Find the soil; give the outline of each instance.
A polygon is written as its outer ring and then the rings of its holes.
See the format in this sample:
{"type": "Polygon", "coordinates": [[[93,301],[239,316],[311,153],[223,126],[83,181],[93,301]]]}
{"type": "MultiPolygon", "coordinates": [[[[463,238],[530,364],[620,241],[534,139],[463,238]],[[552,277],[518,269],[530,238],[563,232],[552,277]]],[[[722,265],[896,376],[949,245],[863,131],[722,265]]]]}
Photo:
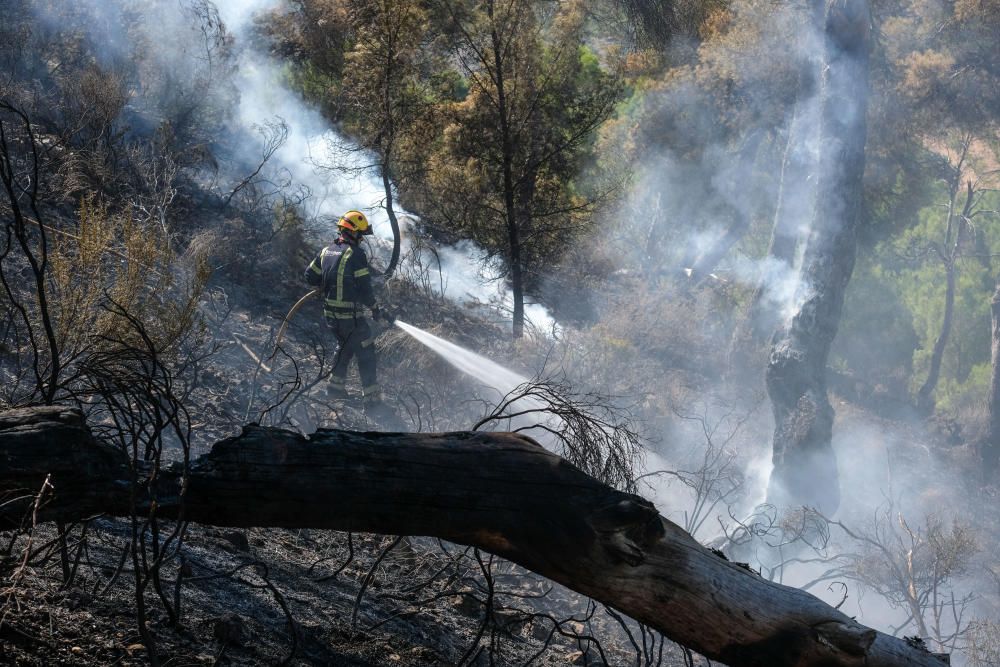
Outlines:
{"type": "MultiPolygon", "coordinates": [[[[235,530],[189,525],[177,558],[165,565],[161,584],[173,612],[179,590],[180,618],[174,623],[151,585],[146,589],[147,624],[160,665],[175,667],[199,665],[452,665],[461,663],[477,665],[634,665],[637,655],[621,625],[604,609],[565,589],[504,562],[492,561],[495,602],[487,622],[487,584],[473,551],[427,538],[405,538],[376,565],[376,560],[395,539],[376,535],[350,535],[327,531],[235,530]]],[[[0,665],[149,665],[148,650],[137,629],[134,573],[130,557],[117,571],[132,530],[128,521],[100,518],[89,522],[85,546],[80,548],[80,526],[68,527],[70,582],[65,584],[57,545],[53,543],[5,594],[6,614],[0,634],[0,665]]],[[[666,641],[660,665],[683,664],[680,649],[666,641]]],[[[33,535],[36,548],[56,538],[54,526],[42,526],[33,535]]],[[[652,646],[652,661],[638,664],[656,664],[661,645],[652,646]]],[[[629,621],[629,629],[637,639],[641,631],[629,621]]]]}
{"type": "MultiPolygon", "coordinates": [[[[154,660],[164,667],[211,665],[666,665],[685,665],[681,648],[569,590],[498,559],[431,538],[405,537],[389,551],[395,537],[312,530],[251,529],[235,530],[188,524],[181,540],[170,543],[158,587],[148,582],[143,599],[150,643],[139,634],[131,520],[97,517],[83,525],[67,526],[65,569],[55,526],[44,524],[10,544],[13,534],[0,534],[0,545],[19,561],[29,549],[31,562],[0,591],[0,665],[147,665],[154,660]]],[[[305,290],[275,279],[275,290],[251,295],[231,281],[209,292],[202,304],[205,343],[211,350],[199,367],[188,401],[193,411],[191,454],[194,458],[250,421],[309,432],[320,426],[365,430],[387,428],[385,415],[369,414],[362,405],[356,370],[349,377],[349,400],[333,402],[325,394],[332,339],[324,328],[317,303],[309,304],[298,313],[279,352],[273,355],[273,338],[286,310],[305,290]]],[[[394,423],[412,431],[466,429],[482,408],[459,383],[444,380],[456,373],[399,332],[384,326],[379,341],[382,380],[394,423]],[[432,409],[434,404],[457,406],[444,415],[432,409]],[[424,384],[403,380],[419,376],[424,384]]],[[[390,290],[396,302],[387,304],[411,322],[434,331],[446,328],[457,342],[473,339],[481,348],[507,335],[466,308],[444,304],[403,285],[390,290]]],[[[181,451],[175,447],[164,456],[177,460],[181,451]]]]}

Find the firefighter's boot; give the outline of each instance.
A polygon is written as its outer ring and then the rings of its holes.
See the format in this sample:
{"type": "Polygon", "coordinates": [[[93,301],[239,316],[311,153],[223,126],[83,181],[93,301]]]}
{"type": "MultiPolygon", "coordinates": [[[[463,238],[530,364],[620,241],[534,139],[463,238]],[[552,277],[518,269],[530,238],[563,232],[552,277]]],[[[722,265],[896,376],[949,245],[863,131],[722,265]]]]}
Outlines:
{"type": "Polygon", "coordinates": [[[364,394],[363,403],[365,413],[370,419],[384,428],[392,430],[400,431],[405,429],[405,425],[392,408],[382,400],[381,392],[376,388],[372,391],[367,387],[364,394]]]}
{"type": "Polygon", "coordinates": [[[348,394],[346,388],[346,380],[334,377],[330,381],[327,387],[326,392],[328,399],[336,401],[346,401],[348,398],[348,394]]]}

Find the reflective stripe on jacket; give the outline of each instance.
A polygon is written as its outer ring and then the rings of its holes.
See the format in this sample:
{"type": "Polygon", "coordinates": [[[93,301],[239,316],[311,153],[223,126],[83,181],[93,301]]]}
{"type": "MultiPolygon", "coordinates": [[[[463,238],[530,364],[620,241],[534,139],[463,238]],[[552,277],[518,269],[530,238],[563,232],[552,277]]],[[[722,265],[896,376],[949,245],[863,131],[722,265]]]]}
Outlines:
{"type": "Polygon", "coordinates": [[[358,316],[363,306],[372,307],[375,302],[367,258],[363,249],[340,240],[323,249],[313,260],[305,271],[305,281],[312,286],[322,286],[324,294],[324,313],[328,318],[341,319],[349,319],[358,316]]]}

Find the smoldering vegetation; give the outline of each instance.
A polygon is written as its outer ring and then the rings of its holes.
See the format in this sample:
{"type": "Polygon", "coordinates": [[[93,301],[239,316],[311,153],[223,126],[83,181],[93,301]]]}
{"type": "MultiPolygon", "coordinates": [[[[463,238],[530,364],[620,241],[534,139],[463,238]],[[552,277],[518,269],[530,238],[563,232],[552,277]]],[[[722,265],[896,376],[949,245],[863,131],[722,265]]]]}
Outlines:
{"type": "MultiPolygon", "coordinates": [[[[0,36],[4,246],[0,408],[52,401],[80,406],[97,434],[129,453],[137,470],[188,461],[250,421],[309,433],[319,427],[385,429],[355,401],[334,402],[324,392],[337,351],[314,302],[306,305],[275,344],[283,316],[304,292],[300,272],[330,236],[334,217],[350,207],[368,212],[378,234],[368,245],[376,269],[388,266],[393,244],[388,208],[402,219],[401,259],[393,274],[380,280],[381,299],[401,320],[463,347],[474,372],[464,373],[397,327],[378,335],[379,371],[387,402],[408,430],[512,429],[534,419],[557,432],[552,446],[593,475],[653,500],[662,514],[705,543],[774,581],[800,586],[873,627],[952,654],[952,664],[1000,665],[996,439],[991,398],[991,320],[997,216],[998,10],[991,3],[875,3],[863,211],[857,229],[857,261],[825,373],[835,418],[832,447],[840,496],[836,511],[768,502],[774,422],[764,377],[773,333],[813,295],[803,264],[820,164],[822,37],[808,24],[808,7],[751,1],[676,3],[668,16],[633,3],[514,3],[510,7],[513,100],[515,178],[520,255],[504,244],[503,151],[486,64],[476,60],[488,36],[479,4],[336,1],[148,2],[5,0],[0,36]],[[391,73],[376,69],[385,34],[397,35],[391,73]],[[526,336],[510,341],[516,302],[527,303],[526,336]],[[514,387],[483,368],[488,359],[526,382],[514,387]]],[[[1,656],[26,664],[275,664],[701,664],[697,656],[611,610],[484,553],[428,539],[272,530],[225,531],[136,516],[67,526],[34,525],[28,510],[20,528],[4,532],[1,656]]]]}

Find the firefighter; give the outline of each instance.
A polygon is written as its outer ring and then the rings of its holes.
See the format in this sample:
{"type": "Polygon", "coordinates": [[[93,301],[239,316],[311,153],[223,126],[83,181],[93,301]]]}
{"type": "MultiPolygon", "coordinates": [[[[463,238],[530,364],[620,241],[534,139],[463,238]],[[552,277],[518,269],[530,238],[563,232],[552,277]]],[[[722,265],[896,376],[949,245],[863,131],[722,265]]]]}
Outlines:
{"type": "Polygon", "coordinates": [[[362,236],[373,233],[365,214],[353,209],[344,214],[337,223],[339,235],[335,242],[321,251],[305,270],[305,280],[309,285],[320,287],[324,300],[324,314],[327,324],[333,331],[340,345],[327,392],[330,397],[336,399],[347,399],[346,378],[350,361],[356,357],[362,384],[363,403],[367,407],[382,407],[381,393],[377,379],[377,367],[373,328],[367,315],[369,311],[376,320],[382,317],[375,300],[367,257],[359,243],[362,236]]]}

